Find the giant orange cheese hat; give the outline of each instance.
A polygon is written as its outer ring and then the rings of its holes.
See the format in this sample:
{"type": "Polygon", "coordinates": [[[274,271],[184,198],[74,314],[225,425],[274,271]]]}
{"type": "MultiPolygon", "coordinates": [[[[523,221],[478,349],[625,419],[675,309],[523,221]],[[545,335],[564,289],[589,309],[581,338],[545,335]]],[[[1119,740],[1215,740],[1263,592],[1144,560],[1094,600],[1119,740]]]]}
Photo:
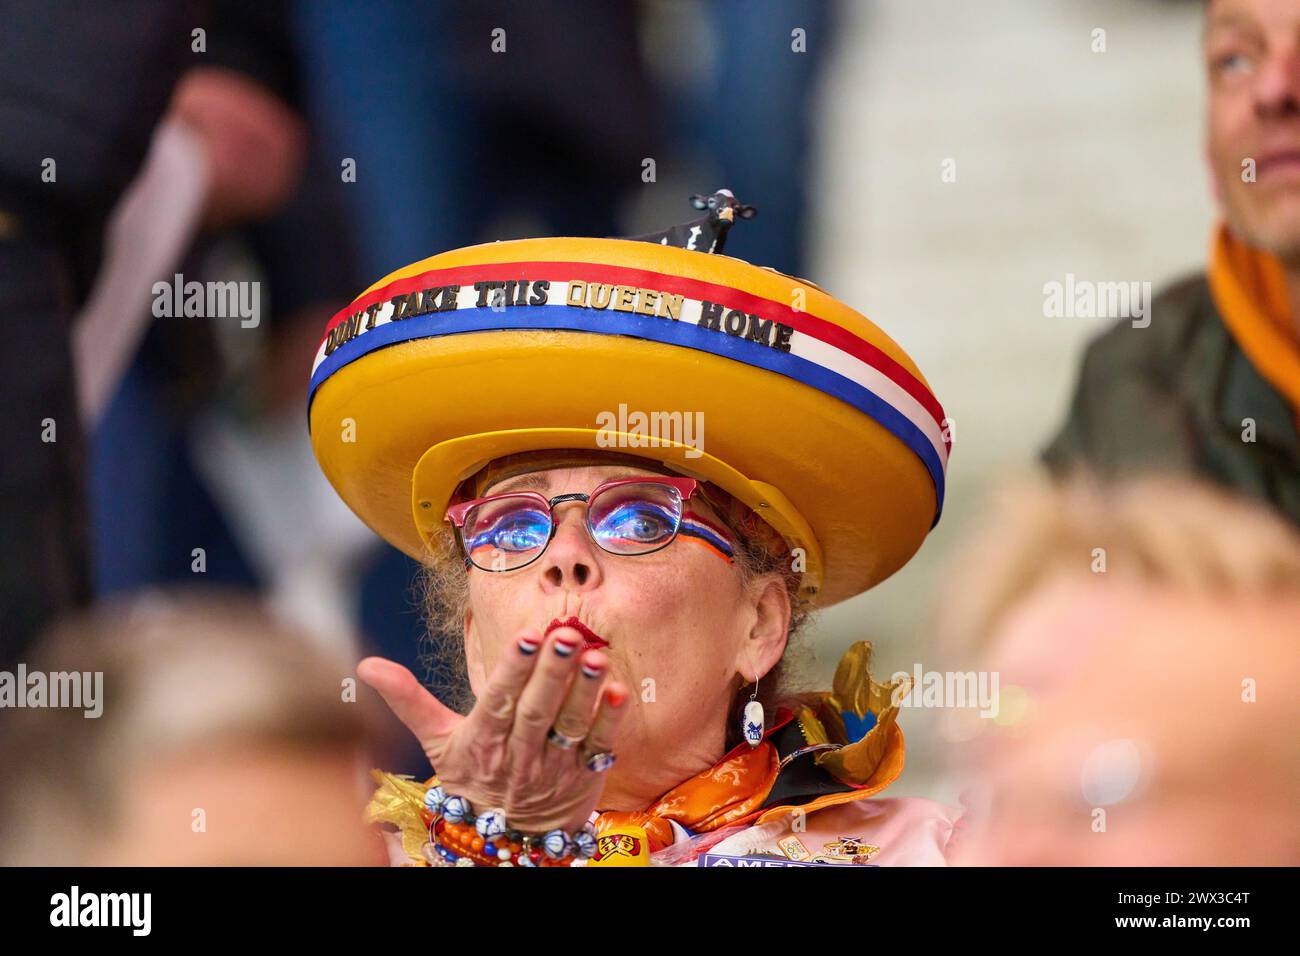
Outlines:
{"type": "Polygon", "coordinates": [[[764,518],[804,560],[803,586],[816,607],[829,605],[870,588],[909,561],[941,514],[950,444],[943,410],[912,359],[875,324],[807,281],[718,254],[729,224],[753,213],[724,190],[694,201],[709,212],[694,223],[638,239],[554,238],[494,242],[445,252],[398,270],[373,285],[331,319],[317,353],[308,395],[311,438],[317,460],[342,499],[379,535],[412,557],[424,557],[459,484],[502,455],[551,449],[618,449],[718,485],[764,518]],[[696,422],[695,435],[674,431],[683,422],[696,422]]]}

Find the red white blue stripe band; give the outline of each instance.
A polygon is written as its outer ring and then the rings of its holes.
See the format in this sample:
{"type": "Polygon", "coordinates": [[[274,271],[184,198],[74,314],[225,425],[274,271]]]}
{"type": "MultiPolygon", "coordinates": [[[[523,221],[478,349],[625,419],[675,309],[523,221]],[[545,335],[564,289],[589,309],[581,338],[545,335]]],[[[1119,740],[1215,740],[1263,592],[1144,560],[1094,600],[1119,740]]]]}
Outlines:
{"type": "Polygon", "coordinates": [[[512,329],[566,330],[629,336],[707,352],[781,374],[840,399],[868,415],[896,436],[922,460],[934,483],[937,501],[935,522],[942,510],[946,468],[950,445],[943,410],[927,386],[879,348],[835,324],[777,302],[725,286],[640,269],[575,262],[540,262],[477,265],[432,271],[397,281],[358,299],[333,318],[317,352],[308,397],[336,370],[375,350],[415,339],[470,332],[512,329]],[[594,282],[647,287],[682,296],[678,318],[566,304],[569,282],[594,282]],[[704,301],[758,315],[790,327],[789,352],[700,325],[704,301]],[[481,308],[474,282],[489,280],[549,282],[548,304],[481,308]],[[394,321],[395,298],[435,286],[463,284],[449,307],[394,321]],[[332,330],[375,305],[359,334],[328,350],[332,330]]]}

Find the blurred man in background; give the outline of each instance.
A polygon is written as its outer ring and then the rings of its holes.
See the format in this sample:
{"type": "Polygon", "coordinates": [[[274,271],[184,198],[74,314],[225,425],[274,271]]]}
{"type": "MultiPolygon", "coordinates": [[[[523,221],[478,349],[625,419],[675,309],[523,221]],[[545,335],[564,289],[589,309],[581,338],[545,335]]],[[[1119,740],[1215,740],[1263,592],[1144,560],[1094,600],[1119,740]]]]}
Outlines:
{"type": "Polygon", "coordinates": [[[997,673],[1000,699],[995,719],[968,712],[960,761],[971,783],[957,860],[968,865],[1154,865],[1177,866],[1294,865],[1300,862],[1300,757],[1297,636],[1300,632],[1300,534],[1265,507],[1186,480],[1153,478],[1115,488],[1014,486],[954,567],[938,621],[952,661],[973,653],[980,668],[997,673]]]}
{"type": "Polygon", "coordinates": [[[0,23],[5,24],[0,70],[0,318],[5,332],[0,354],[0,401],[10,422],[0,463],[0,664],[15,662],[45,624],[61,610],[89,602],[91,596],[90,535],[84,488],[85,451],[74,383],[70,342],[72,319],[95,274],[108,213],[137,171],[184,62],[194,17],[189,5],[130,0],[115,5],[92,2],[56,3],[5,0],[0,6],[0,23]]]}
{"type": "Polygon", "coordinates": [[[1207,5],[1204,50],[1209,89],[1208,158],[1224,220],[1214,238],[1208,272],[1180,282],[1155,299],[1146,323],[1122,322],[1093,342],[1086,354],[1068,421],[1043,457],[1058,474],[1083,464],[1111,477],[1158,471],[1195,474],[1268,502],[1293,521],[1300,522],[1300,4],[1295,0],[1212,0],[1207,5]]]}
{"type": "Polygon", "coordinates": [[[45,640],[27,666],[31,673],[102,673],[99,716],[87,716],[83,707],[7,709],[0,725],[0,864],[12,865],[381,865],[386,859],[380,840],[362,824],[377,716],[371,695],[356,699],[350,660],[285,626],[249,601],[219,594],[178,592],[110,603],[92,615],[61,623],[45,640]]]}
{"type": "MultiPolygon", "coordinates": [[[[5,547],[0,569],[0,663],[16,662],[38,632],[60,611],[84,604],[94,595],[92,511],[86,507],[88,447],[82,433],[95,425],[78,410],[77,376],[72,347],[75,320],[91,293],[106,250],[106,223],[138,173],[160,124],[181,124],[198,139],[203,161],[203,229],[218,230],[267,217],[289,199],[299,177],[305,133],[301,122],[281,98],[290,85],[274,37],[283,35],[287,4],[229,0],[177,3],[137,0],[120,4],[83,3],[47,4],[11,0],[0,6],[0,22],[7,24],[0,68],[0,296],[6,338],[0,353],[0,399],[16,426],[0,466],[0,535],[5,547]]],[[[184,337],[193,344],[196,325],[189,323],[184,337]]]]}

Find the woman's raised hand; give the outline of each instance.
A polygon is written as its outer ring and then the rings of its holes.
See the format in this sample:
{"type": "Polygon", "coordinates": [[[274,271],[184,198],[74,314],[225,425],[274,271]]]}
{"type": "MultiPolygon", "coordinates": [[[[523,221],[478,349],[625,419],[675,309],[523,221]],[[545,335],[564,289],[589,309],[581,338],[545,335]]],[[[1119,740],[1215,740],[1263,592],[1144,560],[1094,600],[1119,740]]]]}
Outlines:
{"type": "Polygon", "coordinates": [[[582,651],[583,638],[574,628],[559,627],[544,638],[538,630],[524,631],[506,651],[468,717],[460,715],[438,701],[407,668],[382,658],[370,657],[358,663],[357,675],[381,695],[390,708],[420,742],[446,792],[467,798],[476,813],[501,807],[511,828],[527,832],[544,832],[559,828],[571,833],[585,825],[602,792],[606,774],[588,769],[587,760],[594,754],[614,752],[616,734],[628,708],[628,690],[619,681],[608,680],[609,658],[599,650],[582,651]],[[552,726],[562,736],[582,740],[568,750],[547,739],[552,726]]]}

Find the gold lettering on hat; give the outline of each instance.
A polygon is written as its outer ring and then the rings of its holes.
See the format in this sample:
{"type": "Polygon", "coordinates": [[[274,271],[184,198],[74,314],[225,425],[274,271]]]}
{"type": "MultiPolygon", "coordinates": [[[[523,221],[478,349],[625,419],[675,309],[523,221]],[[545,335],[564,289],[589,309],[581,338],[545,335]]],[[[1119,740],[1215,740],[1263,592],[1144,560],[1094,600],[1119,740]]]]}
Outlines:
{"type": "MultiPolygon", "coordinates": [[[[459,308],[461,285],[448,284],[397,295],[383,303],[374,303],[347,316],[327,332],[323,353],[327,356],[361,333],[387,321],[397,322],[434,312],[452,311],[459,308]]],[[[569,279],[564,292],[564,305],[580,308],[607,309],[680,321],[686,296],[649,288],[569,279]]],[[[774,320],[708,301],[701,301],[698,327],[754,342],[782,352],[790,352],[794,328],[774,320]]],[[[475,306],[493,308],[546,305],[549,300],[550,280],[484,280],[466,284],[478,294],[471,300],[475,306]]]]}
{"type": "Polygon", "coordinates": [[[634,297],[637,290],[635,288],[626,286],[615,286],[612,307],[616,310],[625,312],[629,312],[633,311],[634,297]]]}
{"type": "Polygon", "coordinates": [[[660,317],[670,318],[675,321],[680,319],[682,304],[685,296],[658,292],[658,309],[656,314],[660,317]]]}

